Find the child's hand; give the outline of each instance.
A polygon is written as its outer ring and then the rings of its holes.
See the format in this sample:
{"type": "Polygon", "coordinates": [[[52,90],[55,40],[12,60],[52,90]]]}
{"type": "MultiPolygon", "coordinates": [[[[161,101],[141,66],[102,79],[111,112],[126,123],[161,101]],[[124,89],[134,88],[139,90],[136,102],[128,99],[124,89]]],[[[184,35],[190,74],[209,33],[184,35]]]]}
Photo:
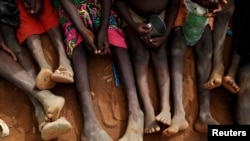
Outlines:
{"type": "Polygon", "coordinates": [[[151,46],[150,40],[151,38],[149,36],[150,32],[152,29],[151,24],[139,23],[138,22],[136,29],[136,30],[140,37],[142,41],[148,45],[149,46],[151,46]]]}
{"type": "Polygon", "coordinates": [[[41,0],[21,0],[24,7],[28,12],[29,13],[33,15],[38,15],[43,9],[43,1],[41,0]]]}
{"type": "Polygon", "coordinates": [[[84,37],[83,35],[85,45],[88,50],[94,54],[98,54],[98,52],[97,48],[95,44],[95,37],[91,30],[87,29],[86,31],[85,29],[84,37]]]}
{"type": "Polygon", "coordinates": [[[213,17],[217,15],[216,14],[222,10],[222,5],[223,5],[227,4],[227,0],[219,0],[219,2],[215,8],[210,10],[209,11],[205,16],[209,17],[213,17]]]}
{"type": "Polygon", "coordinates": [[[147,36],[147,37],[143,39],[146,44],[151,48],[156,48],[160,46],[166,39],[166,36],[162,35],[164,36],[151,37],[147,36]]]}
{"type": "Polygon", "coordinates": [[[223,4],[227,4],[228,3],[227,0],[221,0],[219,1],[223,4]]]}
{"type": "Polygon", "coordinates": [[[149,24],[141,23],[137,23],[135,29],[136,27],[136,32],[138,33],[140,37],[144,37],[148,35],[148,34],[152,29],[152,28],[149,24]]]}
{"type": "Polygon", "coordinates": [[[18,61],[17,60],[15,53],[4,44],[4,42],[0,41],[0,47],[1,49],[9,54],[10,54],[14,61],[18,61]]]}
{"type": "Polygon", "coordinates": [[[108,54],[109,50],[110,43],[109,45],[107,30],[105,29],[106,30],[101,30],[99,31],[96,44],[97,44],[98,53],[102,55],[108,54]]]}

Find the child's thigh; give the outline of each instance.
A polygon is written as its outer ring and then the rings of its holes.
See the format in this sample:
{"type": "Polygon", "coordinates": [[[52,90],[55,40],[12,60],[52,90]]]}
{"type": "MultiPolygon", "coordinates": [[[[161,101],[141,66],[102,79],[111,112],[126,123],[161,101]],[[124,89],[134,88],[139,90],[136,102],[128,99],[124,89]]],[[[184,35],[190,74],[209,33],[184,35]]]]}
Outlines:
{"type": "Polygon", "coordinates": [[[173,29],[172,36],[169,41],[170,41],[170,47],[171,55],[184,55],[184,53],[188,45],[187,44],[184,36],[182,32],[181,27],[175,27],[177,28],[173,29]]]}
{"type": "Polygon", "coordinates": [[[212,33],[211,29],[207,26],[205,29],[203,34],[201,38],[197,43],[195,46],[195,51],[199,58],[200,55],[201,57],[204,56],[204,57],[207,56],[211,56],[213,51],[213,46],[212,33]]]}

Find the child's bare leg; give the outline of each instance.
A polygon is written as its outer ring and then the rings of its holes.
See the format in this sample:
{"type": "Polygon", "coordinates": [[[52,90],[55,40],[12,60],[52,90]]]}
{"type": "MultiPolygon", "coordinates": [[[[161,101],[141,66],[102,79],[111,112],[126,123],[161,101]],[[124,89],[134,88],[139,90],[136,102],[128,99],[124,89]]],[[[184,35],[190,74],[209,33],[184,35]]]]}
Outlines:
{"type": "MultiPolygon", "coordinates": [[[[31,79],[35,79],[36,74],[35,70],[35,66],[34,68],[33,64],[30,59],[26,53],[17,42],[15,35],[14,29],[11,27],[5,24],[1,24],[1,29],[4,33],[8,33],[9,34],[5,34],[4,38],[4,42],[5,40],[7,46],[11,48],[15,53],[17,56],[18,62],[12,66],[14,67],[18,65],[20,67],[17,63],[21,63],[20,64],[24,70],[25,69],[28,72],[30,76],[26,76],[29,77],[31,76],[31,79]]],[[[22,87],[25,88],[31,89],[33,87],[22,87]]],[[[19,79],[26,79],[24,78],[16,78],[19,79]]],[[[53,111],[54,114],[53,108],[49,111],[53,111]]],[[[26,73],[23,74],[26,75],[26,73]]],[[[33,99],[35,98],[30,98],[33,99]]],[[[31,81],[30,83],[32,83],[31,81]]],[[[48,105],[47,103],[46,105],[48,105]]],[[[51,109],[50,107],[49,109],[51,109]]],[[[21,71],[21,68],[20,69],[21,71]]],[[[44,119],[44,116],[43,117],[44,119]]]]}
{"type": "Polygon", "coordinates": [[[232,59],[232,62],[230,67],[228,71],[228,73],[225,77],[224,75],[223,82],[223,84],[224,88],[225,88],[232,93],[236,93],[240,91],[240,87],[236,84],[236,77],[238,70],[240,62],[241,59],[239,54],[238,54],[235,49],[232,59]]]}
{"type": "Polygon", "coordinates": [[[52,93],[48,90],[42,90],[38,92],[35,92],[37,96],[36,97],[40,102],[43,106],[44,108],[45,113],[46,111],[46,119],[44,120],[49,121],[54,121],[58,119],[60,115],[60,113],[64,105],[65,101],[65,99],[63,97],[59,96],[57,96],[52,93]]]}
{"type": "Polygon", "coordinates": [[[40,98],[36,98],[41,100],[40,104],[35,98],[31,97],[31,100],[35,108],[36,114],[36,116],[38,120],[39,126],[39,130],[41,133],[41,135],[42,139],[46,140],[50,140],[56,138],[61,135],[65,134],[65,133],[69,132],[72,127],[70,123],[64,118],[59,118],[60,114],[65,102],[63,97],[56,96],[49,91],[47,90],[35,91],[34,89],[34,94],[40,95],[40,98]]]}
{"type": "Polygon", "coordinates": [[[29,96],[33,96],[34,97],[42,104],[47,117],[52,120],[52,121],[57,119],[64,104],[64,98],[59,96],[54,95],[54,94],[49,91],[42,91],[35,89],[35,82],[34,78],[30,76],[30,74],[23,69],[19,64],[12,59],[9,55],[2,51],[0,51],[1,60],[0,67],[0,73],[5,79],[9,81],[13,84],[26,92],[29,96]]]}
{"type": "Polygon", "coordinates": [[[59,65],[58,67],[52,75],[51,79],[56,82],[67,83],[73,83],[74,81],[73,76],[73,72],[70,61],[67,57],[66,53],[65,52],[63,39],[62,38],[61,30],[58,25],[57,27],[54,27],[49,30],[48,33],[52,41],[52,42],[56,49],[58,53],[59,61],[59,65]]]}
{"type": "Polygon", "coordinates": [[[41,132],[41,136],[43,140],[50,140],[56,138],[61,135],[65,134],[65,133],[69,132],[72,127],[70,123],[64,118],[60,118],[54,121],[45,121],[45,116],[46,118],[45,111],[43,109],[42,105],[40,104],[38,100],[31,96],[29,96],[30,99],[35,109],[35,114],[39,124],[39,131],[41,132]]]}
{"type": "MultiPolygon", "coordinates": [[[[70,130],[72,128],[71,127],[70,123],[65,120],[57,120],[53,122],[45,122],[45,116],[46,118],[45,112],[42,106],[37,99],[35,99],[32,95],[28,95],[34,107],[36,115],[39,125],[43,125],[43,127],[45,127],[40,129],[42,138],[45,139],[51,139],[59,136],[60,135],[64,134],[70,130]]],[[[18,62],[17,60],[16,65],[20,64],[25,71],[27,71],[30,76],[27,76],[33,78],[35,81],[36,76],[35,67],[33,66],[33,62],[31,62],[31,57],[30,59],[27,53],[27,52],[22,50],[15,37],[15,34],[13,28],[7,25],[1,25],[1,31],[5,32],[3,33],[9,33],[4,36],[4,40],[7,46],[12,48],[10,49],[16,54],[18,62]]],[[[24,87],[22,88],[26,88],[28,87],[24,87]]]]}
{"type": "Polygon", "coordinates": [[[16,34],[14,28],[11,26],[7,24],[3,23],[0,22],[0,27],[2,32],[5,33],[6,33],[3,37],[3,39],[7,47],[9,48],[16,54],[18,63],[28,72],[29,72],[32,77],[35,78],[36,76],[36,72],[35,68],[33,64],[28,56],[27,52],[23,50],[22,49],[22,48],[18,42],[16,38],[16,34]]]}
{"type": "Polygon", "coordinates": [[[156,83],[160,96],[160,101],[161,101],[160,105],[161,109],[160,113],[156,116],[156,120],[168,126],[171,124],[171,118],[169,98],[170,90],[170,82],[168,63],[166,45],[167,47],[166,43],[164,43],[156,50],[151,50],[151,54],[153,63],[154,73],[156,78],[157,84],[156,83]]]}
{"type": "Polygon", "coordinates": [[[170,72],[171,82],[170,82],[172,90],[173,95],[174,113],[172,118],[171,125],[162,132],[164,137],[165,136],[169,136],[177,133],[180,131],[184,130],[189,127],[189,125],[185,117],[185,113],[183,105],[183,78],[184,60],[184,56],[186,49],[186,43],[184,38],[181,32],[181,27],[180,29],[179,27],[175,29],[173,44],[171,46],[171,63],[170,72]]]}
{"type": "Polygon", "coordinates": [[[52,70],[51,66],[48,64],[46,60],[43,52],[42,45],[40,37],[40,35],[32,35],[25,40],[33,56],[38,64],[40,68],[41,69],[36,78],[36,84],[37,88],[42,89],[49,89],[54,87],[55,86],[55,82],[51,80],[52,70]]]}
{"type": "Polygon", "coordinates": [[[248,59],[247,61],[243,63],[241,68],[239,69],[238,74],[238,80],[240,88],[241,88],[239,92],[238,93],[237,97],[236,114],[236,119],[237,123],[242,125],[246,125],[250,124],[250,114],[249,116],[250,108],[250,101],[249,103],[250,95],[250,89],[249,85],[250,73],[250,64],[248,59]]]}
{"type": "Polygon", "coordinates": [[[160,127],[157,122],[155,118],[155,115],[154,108],[151,101],[149,89],[147,76],[148,74],[149,54],[149,52],[147,48],[142,42],[140,38],[134,32],[129,29],[127,29],[127,37],[130,44],[130,47],[132,55],[132,62],[133,62],[136,81],[138,87],[138,91],[142,100],[143,108],[145,117],[144,118],[144,128],[145,126],[144,132],[147,133],[153,133],[159,131],[160,131],[160,127]]]}
{"type": "Polygon", "coordinates": [[[224,74],[223,55],[224,45],[226,34],[226,33],[230,19],[231,19],[234,9],[234,4],[233,0],[228,0],[228,4],[224,6],[223,7],[222,11],[219,12],[214,18],[213,40],[214,47],[213,54],[213,66],[211,74],[208,81],[205,83],[204,84],[204,88],[208,89],[212,89],[217,87],[221,85],[224,74]]]}
{"type": "Polygon", "coordinates": [[[121,80],[124,87],[125,92],[127,96],[128,108],[128,114],[129,112],[128,119],[127,128],[125,133],[124,136],[118,141],[129,141],[133,140],[136,141],[143,141],[143,136],[144,120],[144,116],[139,104],[139,99],[138,101],[136,86],[131,62],[128,54],[128,50],[123,48],[116,47],[112,47],[111,49],[113,58],[113,60],[118,69],[121,80]]]}
{"type": "Polygon", "coordinates": [[[199,132],[207,133],[207,126],[208,124],[215,125],[219,124],[212,116],[210,112],[210,90],[208,90],[204,89],[203,85],[208,79],[212,68],[212,64],[211,62],[212,58],[213,46],[211,42],[212,38],[212,34],[210,28],[206,27],[202,37],[195,47],[195,54],[197,78],[198,89],[199,115],[198,119],[195,124],[195,129],[199,132]]]}
{"type": "Polygon", "coordinates": [[[98,118],[97,120],[96,116],[92,103],[92,101],[90,93],[90,88],[88,74],[87,55],[86,51],[83,46],[78,46],[74,51],[73,53],[72,60],[73,69],[76,77],[75,78],[75,82],[76,88],[78,92],[78,97],[82,111],[83,117],[84,122],[83,129],[81,136],[81,140],[83,141],[88,140],[95,141],[99,141],[100,139],[103,141],[112,141],[112,139],[103,129],[99,123],[98,118]]]}
{"type": "MultiPolygon", "coordinates": [[[[24,75],[31,75],[27,77],[32,77],[34,82],[36,76],[35,67],[33,66],[33,62],[31,62],[31,58],[29,58],[29,56],[25,50],[24,52],[16,40],[15,33],[13,27],[10,26],[6,24],[1,23],[1,31],[2,31],[9,34],[5,34],[4,39],[5,44],[6,42],[7,47],[11,48],[11,49],[16,55],[18,60],[12,67],[16,68],[21,66],[23,67],[19,69],[21,70],[22,69],[28,72],[29,73],[24,75]]],[[[58,120],[54,122],[50,122],[49,124],[44,124],[45,128],[40,129],[42,137],[46,137],[49,139],[54,138],[67,132],[71,129],[71,127],[70,123],[65,120],[62,120],[58,121],[58,120]]],[[[41,123],[45,123],[45,116],[46,118],[45,112],[42,106],[37,99],[35,99],[32,95],[28,95],[35,109],[36,116],[38,120],[39,125],[42,125],[41,123]]],[[[20,79],[17,76],[16,79],[20,79]]],[[[24,88],[29,88],[27,87],[21,87],[24,88]]],[[[10,77],[7,77],[7,81],[8,79],[10,77]]],[[[7,63],[5,62],[0,62],[3,63],[7,63]]]]}

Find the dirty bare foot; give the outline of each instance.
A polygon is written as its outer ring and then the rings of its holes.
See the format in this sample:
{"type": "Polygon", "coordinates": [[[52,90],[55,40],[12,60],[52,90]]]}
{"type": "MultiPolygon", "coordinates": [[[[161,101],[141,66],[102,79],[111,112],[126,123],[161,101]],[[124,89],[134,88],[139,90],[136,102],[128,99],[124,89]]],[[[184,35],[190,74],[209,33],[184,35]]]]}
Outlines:
{"type": "Polygon", "coordinates": [[[215,74],[217,75],[212,75],[214,76],[210,77],[210,80],[204,84],[204,88],[210,90],[215,88],[221,86],[222,82],[222,75],[218,74],[215,74]]]}
{"type": "Polygon", "coordinates": [[[53,121],[57,120],[64,105],[65,101],[65,99],[63,97],[54,95],[54,94],[47,90],[44,90],[38,93],[43,95],[43,100],[42,98],[41,104],[43,105],[44,109],[44,110],[46,114],[45,120],[48,121],[53,121]]]}
{"type": "Polygon", "coordinates": [[[65,68],[57,68],[59,69],[55,70],[53,74],[52,73],[51,78],[54,82],[65,83],[73,83],[74,81],[73,76],[73,72],[70,71],[65,68]]]}
{"type": "Polygon", "coordinates": [[[164,130],[163,130],[162,134],[164,138],[165,137],[173,135],[188,128],[189,126],[189,124],[185,118],[185,116],[174,116],[172,122],[170,126],[164,130]]]}
{"type": "Polygon", "coordinates": [[[101,127],[97,125],[92,122],[84,122],[84,130],[82,132],[81,137],[81,141],[101,141],[99,140],[104,141],[113,141],[113,140],[101,127]]]}
{"type": "Polygon", "coordinates": [[[152,133],[160,131],[160,127],[157,122],[155,118],[156,117],[145,116],[145,120],[144,123],[145,121],[145,126],[144,133],[152,133]]]}
{"type": "Polygon", "coordinates": [[[196,120],[195,126],[195,130],[198,132],[203,133],[207,133],[208,131],[208,125],[219,125],[219,123],[212,117],[210,113],[206,113],[202,115],[201,115],[197,121],[196,120]]]}
{"type": "Polygon", "coordinates": [[[236,93],[240,91],[240,90],[239,86],[235,83],[235,81],[232,77],[228,76],[225,76],[223,79],[222,86],[223,84],[223,87],[232,93],[236,93]]]}
{"type": "Polygon", "coordinates": [[[118,140],[119,141],[143,141],[143,136],[144,120],[143,121],[144,116],[143,113],[140,109],[137,113],[137,116],[133,115],[129,115],[127,128],[125,133],[123,137],[118,140]]]}
{"type": "Polygon", "coordinates": [[[45,122],[41,123],[39,127],[41,134],[41,138],[44,140],[50,140],[67,133],[71,130],[72,126],[71,125],[65,118],[62,117],[54,121],[50,122],[45,122]]]}
{"type": "Polygon", "coordinates": [[[171,115],[170,111],[162,110],[156,117],[156,121],[163,123],[163,124],[168,126],[171,125],[171,115]]]}
{"type": "Polygon", "coordinates": [[[37,76],[36,79],[36,87],[41,90],[43,90],[50,89],[54,87],[56,83],[55,82],[51,80],[52,71],[49,69],[41,69],[41,70],[37,76]]]}

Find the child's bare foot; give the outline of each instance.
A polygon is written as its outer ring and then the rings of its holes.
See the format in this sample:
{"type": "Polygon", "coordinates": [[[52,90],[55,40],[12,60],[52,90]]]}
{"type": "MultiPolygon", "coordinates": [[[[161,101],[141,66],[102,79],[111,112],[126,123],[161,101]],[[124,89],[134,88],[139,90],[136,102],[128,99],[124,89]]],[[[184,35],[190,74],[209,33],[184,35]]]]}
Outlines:
{"type": "Polygon", "coordinates": [[[44,109],[44,110],[46,114],[45,120],[48,121],[53,121],[57,120],[64,105],[65,101],[65,99],[63,97],[59,96],[57,96],[53,94],[49,91],[48,90],[44,90],[38,93],[43,95],[44,95],[44,96],[41,103],[43,105],[44,109]]]}
{"type": "Polygon", "coordinates": [[[139,111],[138,112],[136,117],[132,115],[129,116],[128,123],[126,131],[124,135],[121,139],[118,140],[121,141],[143,141],[143,134],[144,122],[143,118],[144,118],[143,112],[141,110],[139,111]]]}
{"type": "Polygon", "coordinates": [[[97,125],[92,122],[84,122],[84,130],[82,132],[81,137],[81,141],[101,141],[99,140],[104,141],[113,141],[113,139],[102,129],[97,125]]]}
{"type": "Polygon", "coordinates": [[[73,83],[74,81],[73,76],[73,72],[70,71],[65,68],[58,68],[58,69],[54,71],[55,72],[51,75],[51,79],[56,82],[63,83],[73,83]]]}
{"type": "Polygon", "coordinates": [[[168,126],[171,125],[171,115],[170,111],[169,111],[163,110],[165,111],[161,111],[156,117],[156,120],[159,122],[163,123],[163,124],[168,126]]]}
{"type": "Polygon", "coordinates": [[[71,130],[72,126],[71,125],[66,119],[62,117],[63,118],[60,118],[52,122],[45,122],[41,123],[39,127],[41,134],[41,138],[44,140],[50,140],[67,133],[71,130]]]}
{"type": "Polygon", "coordinates": [[[41,69],[41,70],[37,76],[36,79],[36,87],[41,90],[43,90],[50,89],[54,87],[56,83],[55,82],[51,80],[52,71],[49,69],[41,69]]]}
{"type": "Polygon", "coordinates": [[[223,82],[222,83],[224,88],[225,88],[232,93],[236,93],[239,92],[240,88],[239,87],[235,82],[233,78],[229,76],[225,76],[223,79],[223,82]]]}
{"type": "Polygon", "coordinates": [[[212,89],[216,88],[217,87],[221,86],[222,82],[222,76],[218,74],[216,75],[215,75],[212,77],[211,77],[209,81],[204,84],[204,88],[209,90],[212,89]]]}
{"type": "Polygon", "coordinates": [[[212,117],[210,113],[205,113],[207,114],[203,114],[202,116],[198,117],[200,118],[196,121],[195,126],[195,130],[198,132],[203,133],[207,133],[208,131],[208,125],[219,125],[219,123],[212,117]]]}
{"type": "Polygon", "coordinates": [[[169,127],[164,130],[163,129],[162,135],[165,137],[173,135],[188,128],[189,127],[189,123],[187,121],[184,116],[174,116],[172,122],[172,123],[169,127]]]}
{"type": "Polygon", "coordinates": [[[152,133],[160,131],[160,127],[155,119],[155,117],[153,117],[145,116],[145,122],[144,120],[145,126],[144,133],[152,133]]]}

